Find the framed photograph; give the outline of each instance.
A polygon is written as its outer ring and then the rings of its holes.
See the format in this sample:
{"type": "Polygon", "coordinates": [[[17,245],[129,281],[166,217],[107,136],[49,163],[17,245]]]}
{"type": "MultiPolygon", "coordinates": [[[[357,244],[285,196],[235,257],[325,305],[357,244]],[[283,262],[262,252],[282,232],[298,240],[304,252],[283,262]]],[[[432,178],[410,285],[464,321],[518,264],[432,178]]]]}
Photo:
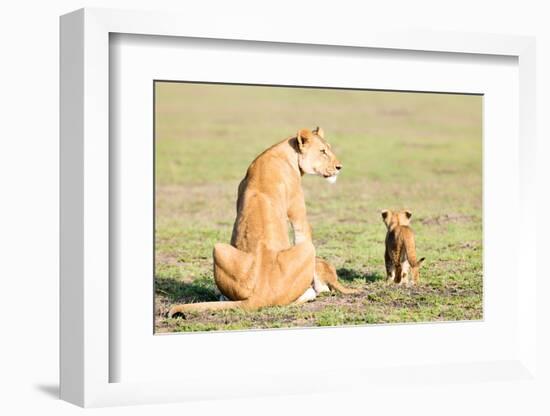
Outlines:
{"type": "Polygon", "coordinates": [[[301,29],[291,33],[270,26],[250,26],[245,33],[234,34],[229,23],[205,27],[188,16],[154,13],[85,9],[61,17],[61,398],[84,407],[270,395],[372,391],[427,389],[434,383],[442,385],[439,401],[451,396],[458,382],[498,398],[497,383],[536,384],[536,269],[527,243],[535,239],[527,214],[536,208],[531,178],[534,171],[534,39],[502,35],[365,31],[359,37],[329,29],[321,34],[301,29]],[[502,239],[503,223],[511,239],[502,239]]]}

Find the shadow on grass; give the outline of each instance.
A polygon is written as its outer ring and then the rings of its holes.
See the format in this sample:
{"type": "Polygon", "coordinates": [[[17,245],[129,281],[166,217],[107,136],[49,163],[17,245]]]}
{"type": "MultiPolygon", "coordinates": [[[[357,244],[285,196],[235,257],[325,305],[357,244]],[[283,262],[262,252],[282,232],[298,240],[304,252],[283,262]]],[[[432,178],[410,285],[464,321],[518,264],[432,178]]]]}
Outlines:
{"type": "MultiPolygon", "coordinates": [[[[167,277],[157,277],[155,280],[155,293],[165,297],[168,302],[175,303],[188,303],[214,301],[218,300],[219,296],[215,286],[214,280],[208,276],[201,276],[190,282],[183,282],[173,278],[167,277]]],[[[374,272],[362,273],[352,269],[342,268],[337,270],[338,277],[343,281],[352,282],[358,280],[362,282],[375,282],[384,278],[381,274],[374,272]]]]}
{"type": "Polygon", "coordinates": [[[368,282],[374,282],[385,278],[380,274],[376,272],[372,272],[362,273],[352,269],[341,268],[336,271],[338,276],[340,280],[351,282],[351,281],[360,280],[368,282]]]}
{"type": "Polygon", "coordinates": [[[191,282],[184,282],[170,278],[161,278],[157,277],[155,280],[155,290],[156,294],[164,296],[171,302],[179,302],[184,303],[199,302],[214,301],[218,300],[218,297],[213,279],[206,276],[202,276],[191,282]]]}

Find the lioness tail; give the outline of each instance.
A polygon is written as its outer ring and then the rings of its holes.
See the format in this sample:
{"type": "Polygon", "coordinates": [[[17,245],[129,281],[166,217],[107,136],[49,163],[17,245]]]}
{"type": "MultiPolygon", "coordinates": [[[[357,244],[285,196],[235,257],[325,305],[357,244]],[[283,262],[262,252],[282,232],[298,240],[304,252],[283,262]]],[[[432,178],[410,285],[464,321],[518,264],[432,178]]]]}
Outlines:
{"type": "Polygon", "coordinates": [[[183,314],[186,312],[198,312],[207,311],[222,310],[242,308],[246,308],[246,301],[214,301],[212,302],[206,302],[183,304],[173,306],[168,313],[168,318],[172,318],[176,314],[180,313],[183,314]]]}

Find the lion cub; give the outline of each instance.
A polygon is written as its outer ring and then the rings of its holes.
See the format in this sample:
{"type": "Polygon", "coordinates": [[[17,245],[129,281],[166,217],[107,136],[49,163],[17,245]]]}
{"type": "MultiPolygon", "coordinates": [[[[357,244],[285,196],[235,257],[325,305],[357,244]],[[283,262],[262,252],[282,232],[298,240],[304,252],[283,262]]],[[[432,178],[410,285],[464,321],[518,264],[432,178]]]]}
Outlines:
{"type": "Polygon", "coordinates": [[[409,225],[412,212],[408,210],[393,212],[389,210],[382,210],[381,215],[387,228],[387,232],[385,242],[385,262],[387,274],[387,282],[393,282],[401,284],[418,284],[419,278],[419,269],[424,257],[417,261],[414,234],[409,225]],[[412,276],[412,283],[409,273],[410,269],[412,276]]]}

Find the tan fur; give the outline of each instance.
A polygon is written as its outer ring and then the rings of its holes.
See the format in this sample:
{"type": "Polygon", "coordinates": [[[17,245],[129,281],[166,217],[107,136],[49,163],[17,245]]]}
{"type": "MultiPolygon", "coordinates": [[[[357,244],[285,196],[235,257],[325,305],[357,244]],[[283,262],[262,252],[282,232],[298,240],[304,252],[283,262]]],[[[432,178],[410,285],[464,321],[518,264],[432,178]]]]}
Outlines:
{"type": "Polygon", "coordinates": [[[394,212],[389,210],[385,210],[380,213],[387,228],[387,232],[385,242],[385,262],[387,274],[387,281],[402,284],[411,284],[415,285],[419,283],[419,268],[424,259],[417,260],[415,243],[413,230],[410,227],[410,219],[413,212],[406,210],[394,212]]]}
{"type": "Polygon", "coordinates": [[[326,284],[332,290],[334,290],[344,294],[351,294],[358,293],[358,290],[348,288],[344,286],[338,281],[338,277],[334,266],[322,259],[316,257],[316,275],[319,276],[320,280],[326,284]]]}
{"type": "Polygon", "coordinates": [[[323,130],[318,128],[313,131],[302,129],[293,137],[286,139],[263,152],[252,162],[238,188],[237,213],[230,244],[216,244],[213,251],[215,280],[220,292],[230,301],[177,305],[171,308],[169,315],[194,311],[235,308],[252,309],[276,305],[287,305],[295,301],[314,283],[314,287],[325,285],[344,292],[348,290],[338,283],[334,268],[320,259],[316,261],[310,226],[307,220],[304,196],[301,184],[302,174],[313,174],[328,178],[335,178],[341,168],[340,163],[325,140],[323,130]],[[290,244],[288,236],[288,220],[291,224],[295,235],[295,245],[290,244]]]}

